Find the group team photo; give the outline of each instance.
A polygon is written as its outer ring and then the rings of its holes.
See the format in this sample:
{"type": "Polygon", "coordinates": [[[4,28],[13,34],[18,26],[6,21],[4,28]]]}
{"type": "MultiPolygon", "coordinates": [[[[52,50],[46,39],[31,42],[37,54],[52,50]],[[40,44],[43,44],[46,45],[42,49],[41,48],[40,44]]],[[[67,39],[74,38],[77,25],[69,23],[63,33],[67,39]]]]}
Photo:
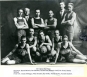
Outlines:
{"type": "MultiPolygon", "coordinates": [[[[75,46],[74,45],[73,43],[76,32],[74,28],[76,25],[77,14],[74,10],[75,6],[73,2],[67,2],[67,4],[66,4],[65,0],[59,0],[58,10],[55,14],[55,11],[52,9],[51,9],[48,7],[45,8],[44,11],[45,12],[48,12],[43,14],[45,15],[43,15],[42,9],[38,7],[39,8],[35,8],[34,12],[32,12],[31,11],[32,9],[31,8],[27,6],[19,8],[16,9],[16,16],[12,17],[12,19],[11,20],[9,15],[8,17],[9,21],[14,24],[15,28],[14,36],[15,37],[11,38],[14,42],[15,41],[13,45],[11,40],[4,44],[1,43],[4,51],[1,51],[2,55],[7,51],[5,48],[4,50],[4,48],[8,42],[8,44],[7,48],[8,50],[8,52],[2,57],[1,58],[1,64],[4,65],[2,64],[10,65],[26,63],[27,61],[27,64],[37,65],[39,63],[43,62],[49,64],[57,64],[62,62],[73,63],[87,64],[87,56],[87,52],[85,52],[86,54],[85,54],[75,46]],[[45,11],[45,9],[48,8],[49,8],[48,10],[49,11],[45,11]],[[35,16],[30,16],[32,15],[31,13],[35,14],[33,15],[35,16]],[[9,46],[9,42],[11,43],[9,46]]],[[[5,32],[6,34],[5,30],[9,31],[10,30],[6,27],[7,28],[3,29],[2,33],[5,32]]],[[[81,38],[85,38],[83,36],[79,36],[79,39],[82,40],[84,40],[81,38]]],[[[5,39],[9,34],[2,36],[5,39]]],[[[11,27],[11,30],[13,30],[14,27],[11,27]]],[[[4,4],[4,1],[3,3],[0,4],[4,4]]],[[[34,6],[33,4],[31,7],[34,6]]],[[[9,14],[9,11],[5,11],[8,12],[9,14]]],[[[3,17],[2,20],[4,21],[3,17]]],[[[4,15],[4,14],[5,13],[1,14],[4,15]]],[[[1,29],[3,28],[2,26],[1,29]]],[[[77,32],[77,34],[76,37],[78,34],[77,32]]],[[[14,12],[13,10],[12,12],[14,12]]],[[[12,24],[11,26],[13,26],[12,24]]],[[[2,38],[1,40],[3,40],[2,38]]],[[[49,2],[50,4],[50,1],[49,2]]],[[[44,5],[43,6],[44,8],[44,5]]],[[[5,9],[5,6],[4,7],[5,9]]],[[[54,8],[55,10],[55,7],[54,8]]]]}

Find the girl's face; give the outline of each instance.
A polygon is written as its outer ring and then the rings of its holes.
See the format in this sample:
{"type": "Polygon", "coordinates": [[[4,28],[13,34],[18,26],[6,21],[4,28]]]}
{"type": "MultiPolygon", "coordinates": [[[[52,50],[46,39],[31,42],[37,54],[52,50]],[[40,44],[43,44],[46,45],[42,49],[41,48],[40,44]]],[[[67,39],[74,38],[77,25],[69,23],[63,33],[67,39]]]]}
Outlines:
{"type": "Polygon", "coordinates": [[[53,15],[53,11],[49,11],[49,17],[53,17],[54,13],[53,15]]]}
{"type": "Polygon", "coordinates": [[[42,32],[41,31],[39,35],[41,39],[42,38],[44,37],[44,33],[42,32]]]}
{"type": "Polygon", "coordinates": [[[22,38],[21,41],[21,43],[25,44],[26,42],[26,38],[22,38]]]}
{"type": "Polygon", "coordinates": [[[23,10],[21,8],[18,13],[19,13],[19,16],[22,16],[23,14],[23,10]]]}
{"type": "Polygon", "coordinates": [[[56,30],[54,33],[55,36],[59,36],[59,31],[56,30]]]}
{"type": "Polygon", "coordinates": [[[30,9],[25,8],[25,14],[28,15],[30,14],[30,9]]]}
{"type": "Polygon", "coordinates": [[[65,37],[64,39],[63,37],[63,41],[65,44],[68,40],[69,39],[65,37]]]}
{"type": "Polygon", "coordinates": [[[64,9],[65,5],[62,1],[60,4],[60,8],[63,9],[64,9]]]}
{"type": "Polygon", "coordinates": [[[39,18],[40,14],[40,10],[36,10],[36,16],[38,16],[39,18]]]}
{"type": "Polygon", "coordinates": [[[73,10],[73,6],[72,5],[68,5],[68,11],[72,11],[73,10]]]}
{"type": "Polygon", "coordinates": [[[30,35],[34,35],[34,30],[32,29],[30,29],[29,33],[30,35]]]}

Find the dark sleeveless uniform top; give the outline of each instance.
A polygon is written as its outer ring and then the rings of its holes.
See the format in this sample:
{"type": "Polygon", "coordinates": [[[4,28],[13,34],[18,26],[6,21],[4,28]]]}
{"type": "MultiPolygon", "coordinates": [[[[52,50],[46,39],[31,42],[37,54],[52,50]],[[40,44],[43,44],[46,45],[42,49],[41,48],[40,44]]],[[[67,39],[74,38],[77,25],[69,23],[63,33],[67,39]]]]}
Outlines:
{"type": "Polygon", "coordinates": [[[61,45],[61,50],[68,49],[70,49],[71,48],[69,44],[69,42],[67,48],[64,48],[62,44],[61,45]]]}
{"type": "Polygon", "coordinates": [[[35,40],[34,38],[35,38],[34,36],[32,40],[29,40],[29,38],[27,38],[27,42],[29,45],[30,46],[34,44],[35,40]]]}
{"type": "Polygon", "coordinates": [[[34,18],[34,23],[37,24],[41,24],[41,18],[39,19],[34,18]]]}
{"type": "Polygon", "coordinates": [[[25,53],[26,55],[27,51],[26,44],[22,49],[21,47],[21,43],[19,43],[18,46],[17,50],[15,51],[17,52],[14,52],[15,55],[21,59],[22,59],[24,55],[21,54],[25,53]]]}
{"type": "Polygon", "coordinates": [[[60,54],[65,57],[66,61],[71,62],[73,61],[71,60],[75,58],[77,54],[72,54],[71,51],[72,51],[70,46],[68,42],[68,46],[69,47],[65,48],[62,46],[61,45],[60,54]],[[65,49],[70,49],[70,52],[66,53],[67,54],[62,54],[61,51],[65,49]]]}
{"type": "Polygon", "coordinates": [[[45,35],[45,40],[39,39],[39,45],[41,45],[41,43],[48,43],[47,38],[46,40],[46,36],[45,35]]]}
{"type": "Polygon", "coordinates": [[[22,18],[23,19],[19,19],[17,16],[17,22],[20,26],[23,25],[24,25],[24,19],[22,18]]]}
{"type": "Polygon", "coordinates": [[[60,36],[59,40],[56,40],[55,36],[54,39],[54,43],[57,43],[62,42],[61,38],[60,36]]]}
{"type": "Polygon", "coordinates": [[[13,54],[8,56],[10,60],[15,60],[17,62],[15,63],[19,63],[23,62],[23,60],[27,53],[26,46],[26,44],[22,49],[21,47],[21,43],[19,43],[17,48],[15,52],[13,52],[13,54]],[[24,54],[24,55],[23,56],[23,54],[24,54]]]}
{"type": "Polygon", "coordinates": [[[47,24],[48,25],[50,25],[54,24],[54,17],[53,20],[48,19],[47,24]]]}
{"type": "Polygon", "coordinates": [[[65,21],[70,20],[72,18],[72,14],[75,12],[69,13],[67,12],[65,17],[65,21]],[[69,16],[69,14],[70,14],[70,15],[69,16]]]}

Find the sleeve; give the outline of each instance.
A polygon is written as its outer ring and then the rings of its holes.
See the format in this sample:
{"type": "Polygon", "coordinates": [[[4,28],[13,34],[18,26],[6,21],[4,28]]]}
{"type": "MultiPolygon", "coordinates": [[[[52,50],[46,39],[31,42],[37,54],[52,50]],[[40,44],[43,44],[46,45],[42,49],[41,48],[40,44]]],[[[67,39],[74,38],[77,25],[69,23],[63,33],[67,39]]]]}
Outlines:
{"type": "Polygon", "coordinates": [[[50,38],[47,34],[46,38],[49,44],[50,43],[52,46],[52,43],[50,38]]]}
{"type": "Polygon", "coordinates": [[[46,40],[49,42],[50,39],[48,35],[46,35],[46,40]]]}

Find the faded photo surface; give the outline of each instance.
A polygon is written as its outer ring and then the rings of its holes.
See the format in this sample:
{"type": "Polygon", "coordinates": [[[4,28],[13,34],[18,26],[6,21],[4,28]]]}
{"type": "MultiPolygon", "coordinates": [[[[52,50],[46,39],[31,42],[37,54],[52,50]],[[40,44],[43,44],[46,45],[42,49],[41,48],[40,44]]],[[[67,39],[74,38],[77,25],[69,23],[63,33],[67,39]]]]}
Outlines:
{"type": "Polygon", "coordinates": [[[1,23],[1,65],[26,65],[49,65],[68,64],[87,64],[87,16],[86,18],[87,12],[87,0],[35,0],[30,0],[28,1],[0,1],[1,7],[0,15],[1,23]]]}

